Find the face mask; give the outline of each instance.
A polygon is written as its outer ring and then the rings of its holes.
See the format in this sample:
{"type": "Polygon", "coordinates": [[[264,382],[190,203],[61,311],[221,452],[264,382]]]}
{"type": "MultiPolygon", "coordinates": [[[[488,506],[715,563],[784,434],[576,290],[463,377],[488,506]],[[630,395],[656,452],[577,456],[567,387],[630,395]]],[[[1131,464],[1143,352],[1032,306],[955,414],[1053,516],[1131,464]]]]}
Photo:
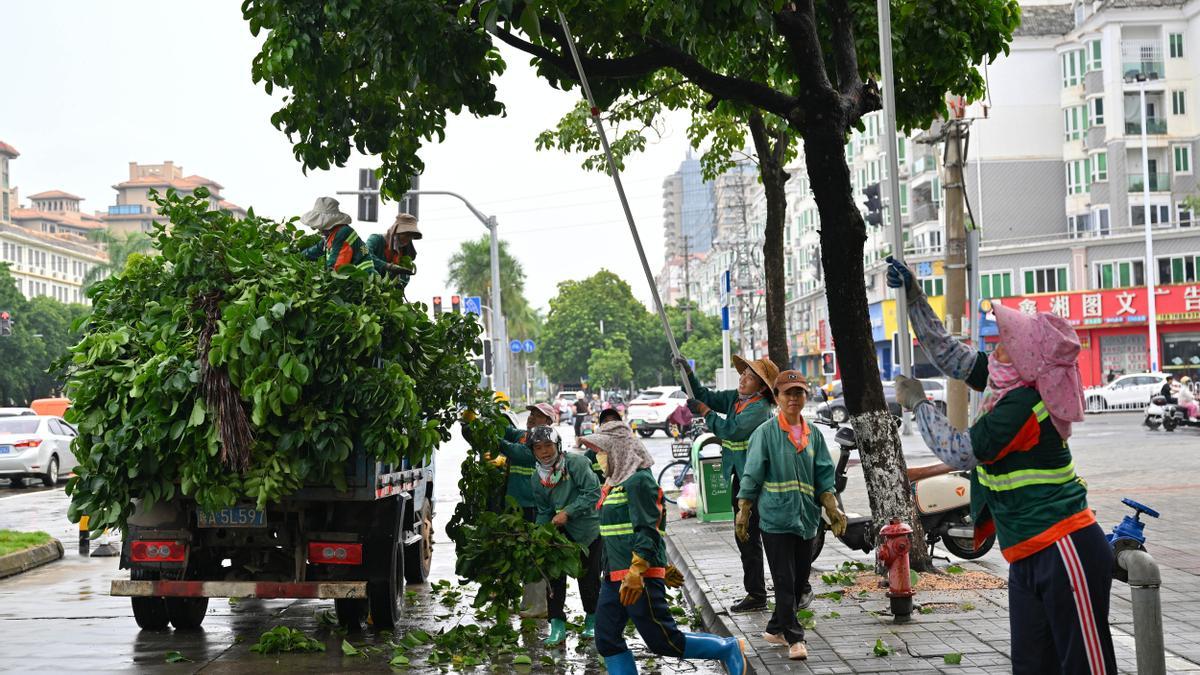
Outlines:
{"type": "Polygon", "coordinates": [[[602,472],[607,476],[608,474],[608,457],[607,453],[598,453],[597,456],[597,462],[600,466],[602,472]]]}
{"type": "Polygon", "coordinates": [[[1021,382],[1021,377],[1014,364],[1008,363],[1004,363],[998,360],[994,352],[988,356],[988,365],[989,383],[992,389],[999,391],[1008,389],[1021,382]]]}

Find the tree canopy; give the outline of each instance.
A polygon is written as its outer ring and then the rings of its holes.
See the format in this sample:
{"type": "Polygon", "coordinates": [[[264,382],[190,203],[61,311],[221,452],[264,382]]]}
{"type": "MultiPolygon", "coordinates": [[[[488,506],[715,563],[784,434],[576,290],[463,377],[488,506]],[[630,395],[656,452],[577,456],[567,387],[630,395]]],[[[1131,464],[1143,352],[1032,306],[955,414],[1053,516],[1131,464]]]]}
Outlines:
{"type": "MultiPolygon", "coordinates": [[[[509,251],[507,243],[502,240],[498,243],[500,262],[500,279],[503,313],[507,321],[508,335],[524,339],[537,337],[541,323],[541,319],[525,297],[525,273],[521,264],[509,251]]],[[[446,283],[464,294],[480,296],[486,304],[491,300],[491,271],[490,236],[484,235],[478,239],[464,241],[449,260],[446,283]]]]}
{"type": "Polygon", "coordinates": [[[86,306],[78,304],[65,304],[47,296],[28,300],[21,294],[7,264],[0,263],[0,311],[9,311],[13,322],[13,334],[0,338],[0,406],[26,405],[33,399],[55,395],[64,386],[63,378],[57,372],[51,372],[54,361],[67,355],[69,347],[79,340],[80,334],[72,325],[90,312],[86,306]]]}

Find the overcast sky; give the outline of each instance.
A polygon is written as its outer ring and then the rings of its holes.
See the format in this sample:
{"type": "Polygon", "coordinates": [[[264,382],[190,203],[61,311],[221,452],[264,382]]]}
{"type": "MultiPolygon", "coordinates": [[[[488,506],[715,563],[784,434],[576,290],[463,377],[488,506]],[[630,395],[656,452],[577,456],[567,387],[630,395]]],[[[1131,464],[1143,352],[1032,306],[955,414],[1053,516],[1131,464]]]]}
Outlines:
{"type": "MultiPolygon", "coordinates": [[[[285,136],[268,123],[279,102],[251,83],[249,66],[258,46],[240,15],[238,0],[36,0],[0,0],[0,59],[5,75],[0,94],[0,139],[16,147],[22,156],[11,164],[11,180],[23,196],[54,188],[85,197],[84,210],[102,210],[116,201],[113,185],[127,178],[128,162],[157,163],[167,160],[225,185],[224,198],[272,217],[298,215],[309,209],[317,196],[357,187],[357,168],[372,166],[370,158],[360,157],[344,169],[304,176],[285,136]]],[[[546,308],[559,280],[583,278],[604,267],[622,275],[645,302],[651,297],[610,178],[581,170],[579,157],[535,150],[533,139],[572,106],[579,92],[558,92],[536,78],[522,53],[504,51],[509,68],[498,84],[508,117],[481,119],[466,116],[450,119],[445,143],[424,147],[421,156],[427,166],[421,188],[458,191],[500,222],[500,230],[527,272],[526,294],[535,306],[546,308]]],[[[628,163],[623,178],[654,274],[662,264],[661,183],[686,155],[685,121],[673,121],[664,137],[628,163]]],[[[462,205],[445,197],[424,197],[420,207],[423,240],[409,297],[424,298],[453,291],[445,286],[446,262],[461,241],[486,231],[462,205]]],[[[364,236],[387,228],[383,222],[357,226],[364,236]]],[[[353,197],[343,197],[344,210],[355,215],[353,197]]],[[[381,218],[396,212],[390,204],[381,209],[381,218]]]]}

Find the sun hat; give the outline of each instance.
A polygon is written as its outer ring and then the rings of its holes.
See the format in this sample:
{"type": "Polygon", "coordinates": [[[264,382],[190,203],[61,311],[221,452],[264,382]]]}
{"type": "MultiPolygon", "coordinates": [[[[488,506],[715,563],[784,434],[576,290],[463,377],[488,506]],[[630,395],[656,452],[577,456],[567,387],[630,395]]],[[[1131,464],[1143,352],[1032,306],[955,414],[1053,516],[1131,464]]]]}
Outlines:
{"type": "Polygon", "coordinates": [[[733,355],[732,361],[738,373],[741,374],[748,368],[754,372],[764,384],[766,395],[773,403],[774,395],[772,391],[772,386],[778,377],[779,373],[778,367],[771,361],[765,358],[749,361],[738,355],[733,355]]]}
{"type": "Polygon", "coordinates": [[[536,411],[546,416],[552,423],[557,421],[557,416],[556,412],[550,404],[545,402],[539,402],[528,406],[525,409],[530,412],[536,411]]]}
{"type": "Polygon", "coordinates": [[[1078,356],[1082,346],[1074,329],[1063,317],[1048,313],[1028,314],[994,302],[993,308],[1000,335],[1000,340],[1022,380],[1035,386],[1044,402],[1056,429],[1064,440],[1070,437],[1072,423],[1084,420],[1084,404],[1083,389],[1078,364],[1078,356]]]}
{"type": "Polygon", "coordinates": [[[423,235],[418,228],[418,222],[415,216],[405,213],[400,213],[388,230],[387,237],[391,241],[396,235],[409,234],[413,240],[422,239],[423,235]]]}
{"type": "Polygon", "coordinates": [[[352,219],[349,215],[341,211],[339,201],[331,197],[321,197],[316,200],[313,209],[301,216],[300,220],[301,224],[324,233],[336,226],[351,224],[352,219]]]}

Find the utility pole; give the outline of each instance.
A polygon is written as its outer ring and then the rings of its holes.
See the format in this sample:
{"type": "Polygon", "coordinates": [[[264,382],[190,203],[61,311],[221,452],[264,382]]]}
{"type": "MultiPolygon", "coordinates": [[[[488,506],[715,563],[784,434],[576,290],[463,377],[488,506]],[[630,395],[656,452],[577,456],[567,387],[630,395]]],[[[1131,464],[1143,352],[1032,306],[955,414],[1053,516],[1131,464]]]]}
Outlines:
{"type": "MultiPolygon", "coordinates": [[[[945,223],[944,273],[945,277],[945,322],[948,332],[954,336],[964,336],[963,311],[967,301],[967,279],[966,232],[964,224],[964,206],[965,188],[962,151],[963,129],[966,121],[956,118],[948,121],[944,162],[946,177],[944,185],[945,223]]],[[[954,427],[961,430],[967,428],[969,396],[965,382],[951,378],[947,382],[947,411],[949,420],[954,427]]]]}
{"type": "Polygon", "coordinates": [[[685,274],[685,315],[686,319],[685,328],[685,341],[692,331],[691,312],[690,283],[690,256],[689,237],[685,234],[683,237],[683,246],[685,274]]]}

